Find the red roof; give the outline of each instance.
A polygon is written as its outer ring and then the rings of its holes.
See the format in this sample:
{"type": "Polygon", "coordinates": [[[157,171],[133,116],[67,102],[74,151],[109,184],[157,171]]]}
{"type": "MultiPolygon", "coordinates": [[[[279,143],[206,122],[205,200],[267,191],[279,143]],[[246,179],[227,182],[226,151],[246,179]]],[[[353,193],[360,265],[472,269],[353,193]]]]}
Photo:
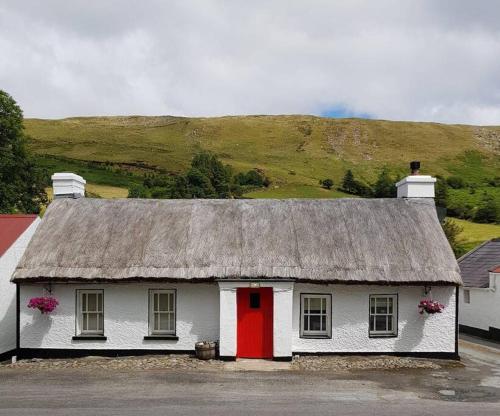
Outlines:
{"type": "Polygon", "coordinates": [[[493,273],[500,273],[500,265],[495,267],[490,271],[493,273]]]}
{"type": "Polygon", "coordinates": [[[33,222],[37,217],[37,215],[31,214],[0,214],[0,256],[2,256],[10,247],[24,232],[33,222]]]}

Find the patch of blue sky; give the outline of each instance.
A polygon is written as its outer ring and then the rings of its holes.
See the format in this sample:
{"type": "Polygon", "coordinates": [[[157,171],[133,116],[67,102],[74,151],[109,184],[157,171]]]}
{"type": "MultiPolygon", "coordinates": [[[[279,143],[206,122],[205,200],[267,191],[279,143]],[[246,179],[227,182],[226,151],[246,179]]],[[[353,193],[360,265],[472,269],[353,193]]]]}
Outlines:
{"type": "Polygon", "coordinates": [[[342,106],[336,106],[325,110],[320,113],[320,116],[324,117],[335,118],[362,118],[369,119],[373,117],[370,114],[361,112],[357,112],[346,107],[342,106]]]}

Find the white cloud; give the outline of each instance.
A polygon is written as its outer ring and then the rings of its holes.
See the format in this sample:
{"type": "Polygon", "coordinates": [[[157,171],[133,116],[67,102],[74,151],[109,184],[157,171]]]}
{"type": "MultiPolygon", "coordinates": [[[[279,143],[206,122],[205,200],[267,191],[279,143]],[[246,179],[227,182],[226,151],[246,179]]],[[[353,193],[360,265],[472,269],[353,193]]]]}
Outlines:
{"type": "Polygon", "coordinates": [[[319,1],[146,1],[120,0],[106,1],[4,0],[0,6],[0,87],[13,95],[22,106],[27,116],[56,118],[77,115],[143,114],[198,115],[308,113],[320,114],[332,108],[344,107],[355,113],[369,114],[376,118],[487,124],[500,124],[500,3],[495,1],[437,0],[319,1]]]}

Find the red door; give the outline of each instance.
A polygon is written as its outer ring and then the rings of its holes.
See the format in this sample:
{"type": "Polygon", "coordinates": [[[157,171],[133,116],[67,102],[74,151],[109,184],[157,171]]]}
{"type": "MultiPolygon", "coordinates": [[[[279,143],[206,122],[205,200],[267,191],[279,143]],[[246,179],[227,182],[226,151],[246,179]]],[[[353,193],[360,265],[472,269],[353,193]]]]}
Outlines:
{"type": "Polygon", "coordinates": [[[237,288],[237,357],[246,358],[273,358],[273,292],[272,288],[237,288]]]}

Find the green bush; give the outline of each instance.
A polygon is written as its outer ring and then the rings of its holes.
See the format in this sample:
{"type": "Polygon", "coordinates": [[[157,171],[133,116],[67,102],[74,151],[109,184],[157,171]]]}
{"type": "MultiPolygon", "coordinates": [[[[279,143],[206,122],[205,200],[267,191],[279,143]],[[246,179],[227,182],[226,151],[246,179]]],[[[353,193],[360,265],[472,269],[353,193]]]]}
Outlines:
{"type": "Polygon", "coordinates": [[[474,221],[481,223],[496,223],[500,222],[500,205],[490,194],[485,194],[474,216],[474,221]]]}
{"type": "Polygon", "coordinates": [[[321,186],[322,187],[329,190],[332,189],[332,188],[334,184],[333,180],[329,178],[325,179],[323,179],[319,181],[319,183],[321,186]]]}
{"type": "Polygon", "coordinates": [[[463,178],[459,176],[451,176],[447,178],[447,185],[454,189],[460,189],[465,187],[466,186],[465,182],[463,178]]]}

